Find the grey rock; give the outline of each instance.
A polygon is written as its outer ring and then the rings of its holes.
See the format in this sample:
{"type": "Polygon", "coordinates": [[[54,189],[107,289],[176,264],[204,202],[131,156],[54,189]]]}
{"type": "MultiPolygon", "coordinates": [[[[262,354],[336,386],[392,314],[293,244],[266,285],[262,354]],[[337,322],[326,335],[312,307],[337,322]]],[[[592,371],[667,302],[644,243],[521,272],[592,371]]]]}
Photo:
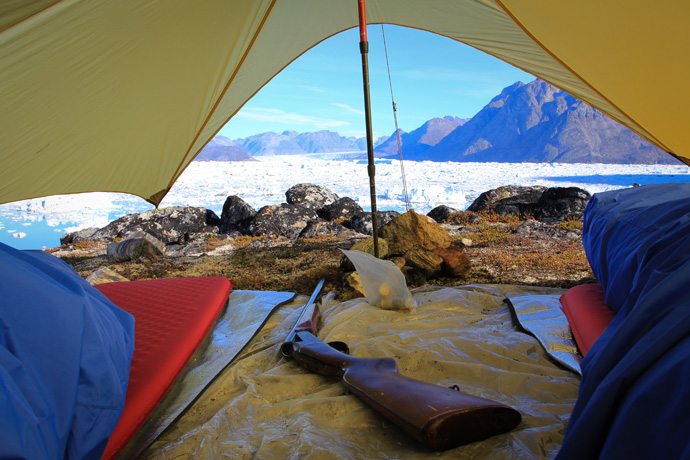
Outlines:
{"type": "Polygon", "coordinates": [[[342,197],[327,205],[316,211],[320,218],[330,221],[337,219],[349,219],[363,212],[362,208],[352,199],[348,197],[342,197]]]}
{"type": "Polygon", "coordinates": [[[341,237],[346,236],[355,236],[356,232],[343,226],[343,225],[333,222],[308,222],[306,227],[299,234],[298,238],[312,238],[323,235],[329,235],[341,237]]]}
{"type": "Polygon", "coordinates": [[[136,232],[142,231],[151,235],[164,243],[184,242],[193,239],[198,234],[217,233],[220,220],[214,212],[206,208],[174,206],[168,208],[153,210],[142,213],[128,215],[114,221],[91,235],[94,240],[111,241],[116,238],[127,238],[136,232]]]}
{"type": "Polygon", "coordinates": [[[545,222],[556,222],[571,218],[582,218],[586,207],[591,197],[589,193],[582,189],[575,187],[558,187],[546,189],[540,198],[537,204],[534,215],[538,219],[545,222]]]}
{"type": "Polygon", "coordinates": [[[482,193],[467,209],[468,211],[479,212],[489,208],[501,215],[512,213],[534,214],[534,207],[541,197],[542,193],[548,188],[541,186],[534,186],[528,187],[512,185],[507,185],[482,193]]]}
{"type": "Polygon", "coordinates": [[[323,207],[336,201],[339,197],[334,193],[325,187],[313,184],[308,184],[298,184],[291,187],[285,193],[287,202],[288,204],[305,207],[315,211],[323,207]]]}
{"type": "Polygon", "coordinates": [[[107,248],[107,258],[112,260],[123,261],[127,261],[145,257],[155,259],[162,255],[165,245],[157,239],[151,235],[146,233],[137,232],[132,237],[119,242],[109,244],[107,248]]]}
{"type": "Polygon", "coordinates": [[[490,210],[500,215],[515,214],[531,215],[537,220],[545,222],[556,222],[571,218],[582,218],[585,208],[591,197],[587,191],[576,187],[561,187],[547,188],[540,186],[526,187],[510,185],[491,190],[483,193],[469,206],[468,211],[476,212],[490,210]]]}
{"type": "Polygon", "coordinates": [[[449,207],[445,205],[438,205],[426,214],[433,219],[438,223],[446,222],[451,213],[458,211],[456,209],[449,207]]]}
{"type": "Polygon", "coordinates": [[[93,227],[65,234],[60,239],[61,245],[66,245],[73,244],[84,241],[93,240],[93,234],[98,231],[98,228],[93,227]]]}
{"type": "MultiPolygon", "coordinates": [[[[351,225],[353,230],[360,233],[371,235],[373,235],[373,221],[371,212],[364,212],[354,216],[351,220],[351,225]]],[[[396,211],[377,211],[377,221],[378,229],[380,229],[386,224],[401,214],[396,211]]]]}
{"type": "Polygon", "coordinates": [[[223,206],[219,228],[220,233],[228,233],[234,230],[240,231],[242,233],[248,233],[249,225],[258,212],[238,196],[228,196],[223,206]]]}
{"type": "Polygon", "coordinates": [[[249,225],[250,234],[254,236],[272,235],[279,236],[283,236],[292,239],[297,238],[305,227],[311,222],[319,221],[318,215],[311,209],[304,207],[284,203],[279,205],[267,206],[262,207],[249,225]]]}

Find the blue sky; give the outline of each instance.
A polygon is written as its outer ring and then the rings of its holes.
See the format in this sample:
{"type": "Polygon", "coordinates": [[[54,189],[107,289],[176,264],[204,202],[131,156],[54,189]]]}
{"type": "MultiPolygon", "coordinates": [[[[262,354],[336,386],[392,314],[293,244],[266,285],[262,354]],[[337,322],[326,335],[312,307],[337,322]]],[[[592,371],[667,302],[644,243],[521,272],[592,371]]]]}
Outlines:
{"type": "MultiPolygon", "coordinates": [[[[259,91],[218,134],[232,138],[241,138],[268,131],[280,132],[290,129],[300,132],[312,132],[325,129],[337,132],[344,136],[364,136],[365,130],[362,74],[358,30],[352,29],[328,39],[305,53],[259,91]]],[[[384,28],[399,127],[408,133],[431,118],[449,115],[465,118],[472,117],[504,88],[518,81],[531,82],[534,77],[495,58],[461,43],[427,32],[389,25],[384,28]]],[[[372,121],[374,136],[390,135],[395,131],[382,34],[380,25],[368,25],[372,121]]]]}

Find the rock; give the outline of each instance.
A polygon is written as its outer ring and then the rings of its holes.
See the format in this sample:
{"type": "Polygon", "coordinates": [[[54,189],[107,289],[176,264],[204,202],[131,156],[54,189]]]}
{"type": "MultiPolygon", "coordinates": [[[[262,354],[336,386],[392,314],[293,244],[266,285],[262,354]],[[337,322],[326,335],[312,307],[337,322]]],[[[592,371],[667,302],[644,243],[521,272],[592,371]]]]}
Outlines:
{"type": "Polygon", "coordinates": [[[473,245],[473,241],[470,239],[466,238],[462,238],[461,237],[460,242],[464,247],[470,247],[473,245]]]}
{"type": "MultiPolygon", "coordinates": [[[[373,225],[372,214],[369,212],[363,212],[351,218],[351,225],[352,229],[360,233],[371,235],[373,235],[373,225]]],[[[377,219],[378,229],[380,229],[389,222],[401,214],[396,211],[377,211],[377,219]]]]}
{"type": "Polygon", "coordinates": [[[141,213],[128,215],[114,221],[95,232],[91,237],[96,240],[112,241],[116,238],[128,238],[133,234],[141,231],[153,236],[164,243],[171,243],[189,241],[199,234],[217,233],[220,220],[214,212],[208,209],[199,207],[190,207],[175,206],[167,208],[148,211],[141,213]]]}
{"type": "Polygon", "coordinates": [[[162,255],[165,248],[164,244],[153,236],[149,234],[138,232],[132,237],[119,242],[109,244],[107,248],[107,258],[112,260],[123,261],[127,261],[140,258],[147,258],[156,259],[162,255]]]}
{"type": "MultiPolygon", "coordinates": [[[[370,238],[356,242],[350,249],[353,250],[358,250],[369,254],[374,255],[374,242],[373,238],[370,238]]],[[[383,238],[378,238],[379,252],[379,258],[386,258],[389,254],[389,249],[387,241],[383,238]]]]}
{"type": "Polygon", "coordinates": [[[395,264],[398,268],[402,270],[402,268],[406,265],[407,261],[402,257],[391,257],[389,260],[395,264]]]}
{"type": "Polygon", "coordinates": [[[438,223],[441,223],[447,221],[449,216],[453,213],[458,211],[456,209],[443,205],[441,205],[434,208],[426,214],[433,219],[438,223]]]}
{"type": "Polygon", "coordinates": [[[102,266],[89,275],[86,280],[89,284],[94,285],[112,282],[128,281],[128,279],[111,269],[105,266],[102,266]]]}
{"type": "Polygon", "coordinates": [[[352,199],[348,197],[344,197],[338,199],[335,201],[322,207],[321,209],[317,210],[317,214],[322,218],[326,220],[331,221],[338,219],[345,219],[349,220],[353,217],[363,212],[362,208],[352,199]]]}
{"type": "Polygon", "coordinates": [[[582,189],[575,187],[563,187],[547,188],[539,186],[528,187],[512,186],[504,186],[481,194],[467,210],[475,212],[489,209],[500,215],[515,214],[531,215],[538,220],[546,222],[558,222],[572,217],[577,218],[582,218],[585,208],[591,197],[589,193],[582,189]]]}
{"type": "Polygon", "coordinates": [[[61,237],[60,240],[61,245],[65,245],[74,244],[79,242],[86,241],[94,239],[93,234],[98,231],[98,228],[93,227],[91,228],[84,229],[66,234],[61,237]]]}
{"type": "Polygon", "coordinates": [[[575,218],[582,219],[586,207],[592,196],[586,191],[576,187],[554,187],[544,191],[537,204],[534,217],[544,222],[555,222],[562,221],[569,218],[575,218]]]}
{"type": "Polygon", "coordinates": [[[490,209],[500,215],[513,214],[524,214],[529,215],[534,213],[535,206],[541,197],[546,188],[542,186],[533,186],[527,187],[510,185],[497,188],[483,193],[468,207],[467,211],[477,212],[490,209]]]}
{"type": "Polygon", "coordinates": [[[388,243],[390,253],[394,255],[402,255],[414,247],[418,247],[429,250],[441,247],[446,248],[450,245],[452,240],[449,234],[438,224],[429,222],[425,216],[419,216],[413,209],[397,217],[381,228],[381,235],[388,243]]]}
{"type": "Polygon", "coordinates": [[[515,233],[519,235],[535,237],[537,238],[547,236],[545,237],[556,238],[564,237],[567,232],[552,224],[538,221],[529,219],[531,220],[527,220],[516,229],[515,233]]]}
{"type": "Polygon", "coordinates": [[[181,244],[168,244],[165,248],[164,255],[172,257],[197,257],[209,255],[218,255],[227,254],[233,252],[236,248],[234,241],[233,235],[242,236],[236,232],[229,234],[208,234],[204,237],[199,237],[194,241],[181,244]]]}
{"type": "Polygon", "coordinates": [[[404,254],[404,258],[406,261],[406,265],[413,267],[419,270],[424,274],[425,278],[431,277],[440,271],[443,262],[443,258],[435,254],[431,251],[417,247],[413,247],[404,254]]]}
{"type": "Polygon", "coordinates": [[[582,231],[578,229],[572,229],[566,233],[565,238],[570,240],[577,241],[581,241],[582,239],[582,231]]]}
{"type": "Polygon", "coordinates": [[[302,230],[298,236],[298,238],[313,238],[317,236],[324,235],[341,237],[348,236],[356,236],[355,232],[335,222],[325,222],[321,221],[319,222],[308,222],[306,227],[302,230]]]}
{"type": "Polygon", "coordinates": [[[468,256],[461,251],[453,248],[441,249],[443,248],[438,248],[431,251],[436,255],[439,256],[443,259],[442,268],[442,273],[448,276],[457,277],[464,277],[471,268],[471,262],[468,256]]]}
{"type": "Polygon", "coordinates": [[[249,225],[249,230],[251,235],[256,236],[270,235],[283,236],[292,239],[296,239],[309,222],[314,222],[319,221],[318,215],[311,209],[304,207],[283,203],[279,205],[267,206],[262,207],[249,225]]]}
{"type": "Polygon", "coordinates": [[[331,204],[339,198],[335,193],[324,187],[313,184],[298,184],[289,188],[285,193],[286,197],[287,203],[297,206],[305,207],[315,211],[322,208],[326,205],[331,204]]]}
{"type": "Polygon", "coordinates": [[[526,219],[515,231],[516,234],[527,236],[533,235],[536,233],[543,232],[550,227],[546,224],[537,221],[533,219],[526,219]]]}
{"type": "Polygon", "coordinates": [[[220,219],[219,231],[222,233],[229,233],[233,230],[237,230],[243,233],[248,233],[248,229],[250,222],[258,212],[238,196],[229,196],[224,203],[220,219]]]}
{"type": "Polygon", "coordinates": [[[454,224],[449,224],[443,223],[439,225],[453,238],[460,237],[461,235],[470,231],[467,226],[460,225],[454,224]]]}

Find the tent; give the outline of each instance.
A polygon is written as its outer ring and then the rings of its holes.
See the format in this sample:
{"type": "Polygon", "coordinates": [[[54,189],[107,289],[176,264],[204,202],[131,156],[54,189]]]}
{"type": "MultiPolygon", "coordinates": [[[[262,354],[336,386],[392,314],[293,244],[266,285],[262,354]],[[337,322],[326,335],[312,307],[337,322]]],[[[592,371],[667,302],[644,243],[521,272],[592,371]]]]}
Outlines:
{"type": "MultiPolygon", "coordinates": [[[[126,192],[158,205],[185,168],[222,126],[269,80],[308,49],[331,36],[358,25],[356,1],[283,0],[121,1],[70,1],[40,0],[3,2],[0,6],[0,112],[0,203],[51,195],[96,191],[126,192]]],[[[683,57],[690,44],[690,32],[685,25],[689,6],[645,1],[617,2],[480,1],[414,0],[373,0],[367,3],[367,22],[395,24],[434,32],[477,48],[537,76],[591,104],[686,163],[690,162],[690,142],[684,134],[684,112],[690,101],[685,85],[690,73],[690,64],[683,57]]]]}
{"type": "MultiPolygon", "coordinates": [[[[131,193],[157,205],[204,145],[262,86],[306,50],[333,35],[358,25],[356,2],[308,0],[206,0],[194,1],[19,0],[0,4],[0,165],[0,203],[57,194],[103,191],[131,193]]],[[[366,14],[370,24],[387,23],[430,31],[463,42],[531,73],[598,108],[686,164],[690,164],[690,139],[685,133],[684,116],[690,97],[684,86],[690,75],[690,64],[684,55],[690,47],[690,32],[686,26],[690,6],[681,3],[592,1],[566,2],[499,0],[370,0],[366,14]]],[[[634,205],[638,200],[666,210],[658,198],[668,192],[645,189],[647,195],[624,198],[608,195],[593,202],[587,228],[607,236],[593,242],[593,262],[611,293],[621,292],[618,282],[612,289],[606,276],[620,259],[608,257],[629,250],[632,272],[614,278],[628,284],[619,312],[583,361],[584,377],[572,427],[564,444],[563,459],[605,455],[689,455],[684,440],[689,399],[682,383],[687,381],[688,322],[682,288],[687,285],[687,217],[661,213],[659,227],[634,205]],[[649,224],[631,246],[628,240],[635,222],[649,224]],[[659,423],[640,424],[656,415],[659,410],[659,423]],[[636,382],[630,393],[621,382],[636,382]],[[615,426],[607,417],[618,410],[615,426]],[[651,436],[661,442],[644,443],[651,436]]],[[[516,365],[525,385],[543,393],[534,362],[516,365]]],[[[231,447],[255,454],[241,431],[231,447]]],[[[298,429],[288,424],[292,412],[279,413],[278,425],[298,429]]],[[[527,436],[508,448],[519,449],[536,438],[527,436]]],[[[496,333],[505,321],[500,312],[491,326],[496,333]]],[[[262,385],[256,377],[241,375],[248,385],[262,385]]],[[[461,295],[483,297],[485,287],[461,295]]],[[[503,304],[492,296],[487,302],[497,308],[503,304]]],[[[536,443],[549,456],[555,448],[536,443]]],[[[470,368],[484,377],[485,365],[470,368]]],[[[491,348],[478,350],[481,356],[495,354],[491,348]]],[[[571,381],[562,384],[573,396],[571,381]]],[[[535,347],[519,345],[530,354],[535,347]]],[[[679,188],[673,200],[687,192],[679,188]]],[[[554,404],[564,402],[551,394],[554,404]]],[[[360,432],[374,430],[365,424],[360,432]]],[[[33,261],[25,260],[30,273],[33,261]]],[[[499,331],[512,337],[512,330],[499,331]]]]}

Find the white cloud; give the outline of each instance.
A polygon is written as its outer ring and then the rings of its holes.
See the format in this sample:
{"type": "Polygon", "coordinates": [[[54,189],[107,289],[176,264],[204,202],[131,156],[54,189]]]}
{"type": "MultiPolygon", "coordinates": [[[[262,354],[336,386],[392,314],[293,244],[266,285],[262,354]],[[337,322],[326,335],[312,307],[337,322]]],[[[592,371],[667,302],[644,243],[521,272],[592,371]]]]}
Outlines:
{"type": "Polygon", "coordinates": [[[318,92],[326,92],[326,90],[319,87],[313,86],[301,85],[297,85],[297,87],[309,90],[309,91],[318,92]]]}
{"type": "Polygon", "coordinates": [[[364,111],[352,107],[346,104],[338,103],[332,103],[332,105],[342,108],[352,113],[354,113],[358,115],[364,115],[364,111]]]}
{"type": "Polygon", "coordinates": [[[320,129],[336,128],[349,125],[351,123],[346,121],[307,116],[296,113],[287,112],[280,109],[272,108],[245,108],[238,113],[236,117],[248,118],[254,120],[265,122],[282,123],[292,125],[310,125],[320,129]]]}

